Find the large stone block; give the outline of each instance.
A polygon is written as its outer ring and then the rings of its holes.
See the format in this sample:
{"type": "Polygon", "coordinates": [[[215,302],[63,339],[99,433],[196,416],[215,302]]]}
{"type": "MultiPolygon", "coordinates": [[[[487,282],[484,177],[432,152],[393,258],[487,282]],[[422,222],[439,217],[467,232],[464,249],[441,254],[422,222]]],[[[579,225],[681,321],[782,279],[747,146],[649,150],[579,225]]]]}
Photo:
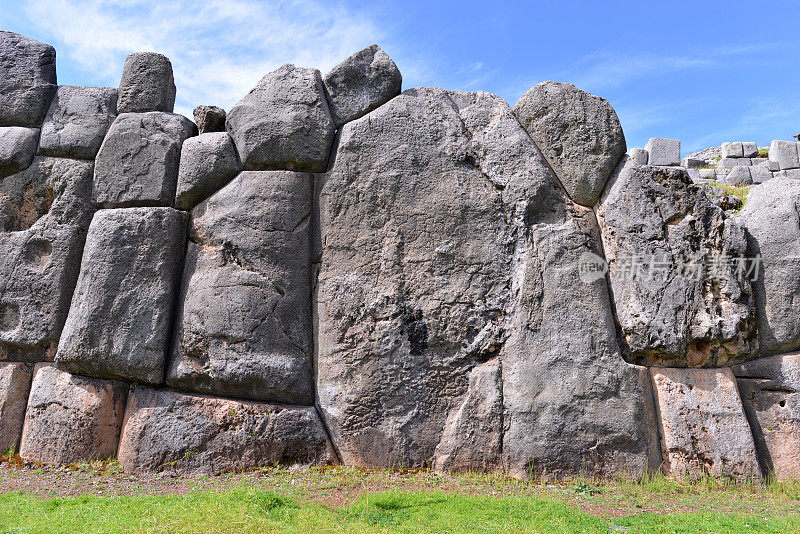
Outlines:
{"type": "Polygon", "coordinates": [[[40,153],[49,156],[58,156],[85,159],[94,159],[116,115],[117,90],[113,88],[91,87],[59,86],[49,108],[43,124],[40,145],[40,153]]]}
{"type": "Polygon", "coordinates": [[[148,112],[155,111],[172,113],[176,94],[171,61],[161,54],[150,52],[128,54],[125,61],[119,88],[119,98],[117,106],[119,113],[142,112],[148,112]]]}
{"type": "Polygon", "coordinates": [[[125,378],[156,384],[163,382],[175,294],[186,237],[186,214],[170,208],[130,208],[98,211],[91,223],[81,264],[81,270],[66,323],[59,345],[56,360],[72,372],[90,375],[125,378]]]}
{"type": "Polygon", "coordinates": [[[95,209],[92,200],[93,162],[58,158],[36,157],[29,168],[0,182],[0,288],[0,360],[21,361],[40,361],[52,359],[69,307],[80,266],[81,256],[88,227],[95,209]]]}
{"type": "Polygon", "coordinates": [[[27,407],[19,454],[24,460],[60,465],[110,458],[116,455],[118,440],[126,402],[128,386],[122,382],[82,377],[69,374],[50,363],[43,363],[36,366],[27,407]]]}
{"type": "Polygon", "coordinates": [[[743,158],[755,158],[758,154],[758,145],[754,142],[743,142],[742,145],[743,158]]]}
{"type": "Polygon", "coordinates": [[[138,387],[131,390],[120,440],[118,459],[124,471],[131,473],[162,471],[196,474],[216,474],[226,471],[238,471],[282,463],[322,465],[337,463],[336,456],[314,407],[287,406],[183,394],[171,391],[138,387]]]}
{"type": "Polygon", "coordinates": [[[721,158],[740,158],[745,157],[743,151],[743,142],[724,142],[721,146],[721,158]]]}
{"type": "Polygon", "coordinates": [[[423,466],[435,457],[437,469],[494,469],[505,464],[514,475],[525,476],[532,464],[536,473],[563,473],[585,467],[595,472],[609,473],[648,465],[652,440],[647,439],[646,395],[637,386],[637,376],[614,350],[616,343],[610,305],[603,280],[589,290],[577,282],[577,260],[583,251],[600,249],[592,211],[574,208],[533,143],[502,99],[487,93],[456,93],[434,88],[410,89],[364,117],[344,125],[333,169],[318,180],[320,233],[315,246],[319,268],[315,297],[318,321],[317,384],[319,406],[344,463],[373,466],[423,466]],[[550,328],[573,312],[578,330],[564,325],[550,328]],[[606,327],[595,336],[583,321],[606,327]],[[473,431],[474,443],[459,430],[473,431]],[[478,411],[474,420],[469,420],[473,406],[478,411]],[[570,303],[573,293],[583,300],[570,303]]]}
{"type": "Polygon", "coordinates": [[[766,474],[770,474],[781,480],[800,479],[800,354],[790,353],[755,360],[732,369],[737,378],[739,388],[745,411],[751,426],[762,470],[766,474]]]}
{"type": "Polygon", "coordinates": [[[758,331],[761,354],[770,355],[793,350],[800,348],[800,318],[797,313],[796,303],[800,297],[800,221],[800,182],[789,178],[775,178],[750,190],[747,203],[739,214],[739,222],[746,229],[748,244],[747,255],[753,258],[760,257],[758,277],[753,283],[757,311],[758,331]]]}
{"type": "Polygon", "coordinates": [[[642,148],[631,148],[628,153],[629,158],[628,160],[635,164],[640,165],[647,165],[648,160],[649,156],[646,150],[642,148]]]}
{"type": "Polygon", "coordinates": [[[37,128],[33,128],[10,126],[12,127],[0,127],[0,180],[5,177],[22,171],[29,167],[36,153],[39,139],[40,130],[37,128]]]}
{"type": "Polygon", "coordinates": [[[119,115],[112,125],[97,155],[94,180],[95,200],[103,207],[172,206],[175,196],[182,143],[197,133],[195,125],[186,117],[169,113],[152,112],[148,113],[124,113],[119,115]]]}
{"type": "Polygon", "coordinates": [[[597,210],[622,340],[628,360],[633,363],[684,367],[717,366],[744,361],[756,356],[757,348],[754,305],[751,284],[737,259],[745,256],[747,245],[744,231],[733,218],[716,205],[698,185],[692,184],[685,170],[625,165],[613,178],[597,210]]]}
{"type": "Polygon", "coordinates": [[[325,172],[334,136],[334,124],[331,117],[320,73],[315,69],[300,68],[287,64],[264,76],[255,87],[229,111],[227,118],[227,128],[233,139],[245,168],[251,170],[289,170],[313,172],[325,172]]]}
{"type": "Polygon", "coordinates": [[[26,407],[31,384],[32,373],[28,367],[22,363],[2,362],[0,366],[0,452],[4,453],[10,449],[17,451],[22,431],[26,407]]]}
{"type": "Polygon", "coordinates": [[[313,403],[312,366],[313,343],[310,277],[310,229],[313,177],[308,174],[283,171],[247,171],[240,174],[224,188],[193,209],[190,238],[177,311],[175,342],[166,382],[174,388],[218,395],[309,405],[313,403]]]}
{"type": "Polygon", "coordinates": [[[0,31],[0,126],[18,126],[39,127],[41,123],[56,87],[56,78],[55,49],[51,46],[9,31],[0,31]]]}
{"type": "Polygon", "coordinates": [[[680,165],[680,141],[678,140],[663,138],[650,138],[645,148],[649,153],[648,164],[655,166],[676,166],[680,165]]]}
{"type": "Polygon", "coordinates": [[[772,179],[774,175],[771,173],[767,165],[758,165],[749,168],[749,171],[752,183],[757,185],[772,179]]]}
{"type": "Polygon", "coordinates": [[[626,142],[619,120],[614,110],[606,100],[579,89],[572,84],[547,81],[536,85],[523,95],[514,107],[514,113],[543,154],[573,201],[586,206],[593,206],[599,198],[607,181],[626,151],[626,142]]]}
{"type": "Polygon", "coordinates": [[[751,176],[750,167],[742,166],[738,166],[732,168],[728,174],[726,175],[725,182],[728,185],[740,186],[751,185],[753,181],[751,176]]]}
{"type": "Polygon", "coordinates": [[[781,170],[800,168],[800,151],[798,148],[798,143],[789,141],[777,140],[773,140],[769,150],[769,160],[778,163],[781,170]]]}
{"type": "Polygon", "coordinates": [[[747,158],[723,158],[719,161],[718,161],[716,166],[717,170],[727,171],[733,169],[737,167],[747,167],[751,166],[751,161],[747,158]]]}
{"type": "Polygon", "coordinates": [[[352,55],[331,70],[324,78],[324,84],[329,102],[331,115],[337,129],[347,122],[358,119],[401,93],[402,77],[400,71],[388,55],[378,45],[372,45],[352,55]]]}
{"type": "Polygon", "coordinates": [[[218,190],[234,178],[241,169],[241,165],[234,145],[229,135],[225,132],[203,134],[187,139],[182,146],[176,191],[175,205],[176,209],[189,210],[218,190]]]}
{"type": "Polygon", "coordinates": [[[655,388],[665,472],[674,476],[687,476],[694,480],[706,475],[716,477],[730,477],[736,479],[755,479],[761,476],[752,434],[744,412],[734,376],[729,368],[711,369],[692,369],[652,368],[651,372],[655,388]]]}

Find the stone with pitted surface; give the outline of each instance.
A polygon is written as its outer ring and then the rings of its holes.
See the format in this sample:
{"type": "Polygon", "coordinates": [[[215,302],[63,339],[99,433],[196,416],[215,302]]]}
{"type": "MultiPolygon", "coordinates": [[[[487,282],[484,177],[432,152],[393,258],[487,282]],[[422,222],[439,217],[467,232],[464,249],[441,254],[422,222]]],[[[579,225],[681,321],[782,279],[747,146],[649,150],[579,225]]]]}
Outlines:
{"type": "Polygon", "coordinates": [[[12,32],[0,31],[0,96],[0,126],[15,126],[40,127],[41,123],[51,99],[56,89],[56,53],[54,47],[12,32]]]}
{"type": "Polygon", "coordinates": [[[40,130],[37,128],[32,128],[12,126],[10,127],[0,127],[0,180],[7,176],[21,172],[30,166],[36,153],[39,139],[40,130]]]}
{"type": "Polygon", "coordinates": [[[40,143],[40,153],[45,155],[86,159],[94,159],[107,133],[117,114],[117,90],[113,88],[90,87],[59,86],[51,103],[43,124],[40,143]]]}
{"type": "Polygon", "coordinates": [[[155,111],[172,113],[176,94],[171,62],[168,58],[160,54],[152,52],[130,53],[125,60],[119,88],[119,97],[117,107],[119,113],[142,112],[148,112],[155,111]]]}

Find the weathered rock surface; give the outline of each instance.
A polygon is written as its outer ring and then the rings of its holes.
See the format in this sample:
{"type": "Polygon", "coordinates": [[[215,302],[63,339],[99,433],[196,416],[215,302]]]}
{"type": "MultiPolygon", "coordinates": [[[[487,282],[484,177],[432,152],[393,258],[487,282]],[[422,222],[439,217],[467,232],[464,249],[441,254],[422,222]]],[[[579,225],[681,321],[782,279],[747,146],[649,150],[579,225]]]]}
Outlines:
{"type": "Polygon", "coordinates": [[[59,86],[49,108],[43,124],[40,145],[40,153],[49,156],[58,156],[85,159],[94,159],[116,115],[117,90],[113,88],[91,87],[59,86]]]}
{"type": "Polygon", "coordinates": [[[51,46],[9,31],[0,31],[0,106],[0,126],[18,126],[39,127],[56,87],[55,49],[51,46]]]}
{"type": "Polygon", "coordinates": [[[394,61],[377,45],[372,45],[352,55],[335,67],[325,76],[324,81],[331,113],[336,128],[340,128],[345,123],[359,118],[387,102],[401,92],[402,76],[394,61]]]}
{"type": "Polygon", "coordinates": [[[701,187],[693,184],[684,170],[626,165],[620,168],[612,179],[597,210],[606,257],[608,261],[612,292],[626,356],[633,363],[682,367],[717,366],[740,362],[755,357],[757,349],[754,306],[750,281],[735,259],[746,256],[746,239],[743,229],[707,196],[701,187]]]}
{"type": "Polygon", "coordinates": [[[117,377],[155,384],[162,383],[176,290],[186,236],[186,214],[170,208],[131,208],[98,211],[90,226],[81,265],[81,270],[70,310],[59,345],[55,360],[72,372],[96,376],[117,377]]]}
{"type": "Polygon", "coordinates": [[[195,125],[186,117],[169,113],[152,112],[148,113],[124,113],[119,115],[112,125],[97,155],[95,170],[94,185],[96,201],[103,207],[171,206],[174,200],[182,145],[185,140],[197,133],[195,125]]]}
{"type": "Polygon", "coordinates": [[[649,153],[648,164],[652,166],[676,166],[680,164],[680,140],[662,138],[650,138],[645,148],[649,153]]]}
{"type": "Polygon", "coordinates": [[[183,210],[189,210],[218,190],[234,178],[241,168],[234,144],[227,132],[205,133],[188,139],[182,145],[175,200],[175,208],[183,210]]]}
{"type": "Polygon", "coordinates": [[[32,374],[29,368],[25,364],[4,362],[0,366],[0,451],[7,452],[10,448],[17,452],[22,431],[28,396],[30,390],[32,374]]]}
{"type": "Polygon", "coordinates": [[[798,317],[796,304],[800,298],[800,182],[787,178],[774,178],[768,182],[751,189],[748,195],[748,202],[739,214],[739,223],[746,229],[748,245],[747,254],[751,257],[761,256],[760,271],[757,278],[753,283],[757,313],[759,342],[762,355],[771,355],[800,348],[800,317],[798,317]]]}
{"type": "Polygon", "coordinates": [[[86,233],[94,211],[92,199],[93,162],[59,158],[37,157],[29,168],[0,182],[0,299],[0,360],[21,361],[39,361],[52,359],[69,307],[79,270],[86,233]]]}
{"type": "Polygon", "coordinates": [[[167,383],[174,388],[218,395],[309,405],[313,403],[312,370],[313,341],[310,295],[310,228],[313,177],[307,174],[282,171],[247,171],[240,174],[224,188],[193,209],[190,238],[177,312],[177,328],[167,383]]]}
{"type": "Polygon", "coordinates": [[[22,171],[29,167],[36,153],[39,139],[40,130],[36,128],[18,127],[12,126],[10,127],[0,127],[0,179],[5,177],[22,171]]]}
{"type": "Polygon", "coordinates": [[[753,431],[755,443],[762,469],[765,474],[771,474],[781,480],[800,478],[800,354],[794,353],[773,356],[752,361],[732,369],[737,378],[739,388],[745,411],[753,431]]]}
{"type": "MultiPolygon", "coordinates": [[[[745,157],[743,151],[743,142],[723,142],[721,146],[721,158],[740,158],[745,157]]],[[[746,157],[750,157],[749,155],[746,157]]]]}
{"type": "Polygon", "coordinates": [[[713,369],[694,369],[652,368],[651,372],[654,384],[661,433],[664,468],[668,475],[687,476],[695,480],[705,475],[741,479],[759,478],[761,473],[758,463],[752,434],[743,410],[734,375],[729,368],[713,369]]]}
{"type": "Polygon", "coordinates": [[[230,110],[227,116],[227,128],[233,139],[245,168],[251,170],[290,170],[312,172],[325,172],[334,135],[334,124],[331,117],[320,73],[315,69],[300,68],[287,64],[264,76],[252,90],[230,110]]]}
{"type": "Polygon", "coordinates": [[[547,160],[573,201],[586,206],[593,206],[599,198],[607,181],[626,151],[625,138],[616,113],[606,100],[579,89],[572,84],[546,81],[536,85],[523,95],[514,107],[514,113],[547,160]]]}
{"type": "Polygon", "coordinates": [[[732,168],[725,178],[725,183],[729,185],[739,186],[750,185],[753,183],[750,171],[750,167],[744,166],[737,166],[732,168]]]}
{"type": "Polygon", "coordinates": [[[754,142],[742,142],[742,156],[746,158],[755,158],[758,154],[758,145],[754,142]]]}
{"type": "Polygon", "coordinates": [[[648,160],[649,156],[646,150],[639,148],[632,148],[628,153],[628,160],[635,164],[640,165],[647,165],[648,160]]]}
{"type": "Polygon", "coordinates": [[[224,109],[216,106],[200,105],[193,110],[193,117],[200,133],[225,132],[226,113],[224,109]]]}
{"type": "Polygon", "coordinates": [[[183,394],[170,391],[138,387],[131,390],[120,442],[118,459],[123,470],[130,473],[162,471],[197,474],[216,474],[226,471],[250,469],[283,463],[323,465],[337,463],[335,453],[328,439],[318,415],[313,407],[294,407],[183,394]]]}
{"type": "Polygon", "coordinates": [[[70,374],[49,363],[43,363],[36,366],[26,413],[19,455],[25,460],[60,465],[115,457],[121,425],[125,408],[128,386],[122,382],[82,377],[70,374]]]}
{"type": "MultiPolygon", "coordinates": [[[[552,309],[543,310],[541,290],[578,273],[575,264],[556,265],[588,240],[569,235],[597,225],[590,213],[572,210],[554,176],[503,100],[487,93],[456,93],[426,87],[407,91],[365,117],[344,125],[333,169],[319,182],[319,271],[315,302],[318,320],[317,393],[320,408],[344,463],[374,466],[425,465],[436,455],[437,467],[461,469],[484,453],[473,469],[493,469],[498,457],[513,474],[525,476],[528,461],[537,456],[539,472],[562,473],[568,466],[583,465],[604,473],[648,462],[644,410],[646,396],[635,389],[636,373],[625,374],[626,363],[609,348],[590,349],[588,334],[575,343],[575,355],[563,348],[566,341],[548,329],[564,311],[553,302],[552,309]],[[467,438],[452,439],[457,428],[469,428],[477,441],[473,451],[467,438]],[[545,429],[566,439],[543,451],[545,429]],[[496,389],[498,371],[485,361],[497,357],[501,360],[502,396],[496,389]],[[504,422],[493,420],[499,396],[506,399],[504,422]],[[471,422],[465,412],[475,406],[481,415],[471,422]],[[556,271],[545,285],[540,280],[552,266],[556,271]],[[602,443],[591,453],[584,439],[602,443]],[[554,261],[537,262],[539,253],[554,261]],[[540,383],[525,382],[533,374],[540,383]],[[620,377],[606,375],[611,367],[620,377]],[[491,435],[508,428],[504,436],[491,435]]],[[[606,312],[599,320],[608,326],[602,342],[615,342],[608,298],[604,292],[606,312]]]]}
{"type": "Polygon", "coordinates": [[[117,106],[119,113],[142,112],[150,112],[155,111],[172,113],[176,94],[171,62],[168,58],[160,54],[151,52],[129,54],[126,58],[119,88],[119,98],[117,106]]]}
{"type": "Polygon", "coordinates": [[[792,169],[800,167],[800,144],[795,142],[779,140],[773,140],[770,147],[768,156],[769,160],[779,164],[781,170],[792,169]]]}

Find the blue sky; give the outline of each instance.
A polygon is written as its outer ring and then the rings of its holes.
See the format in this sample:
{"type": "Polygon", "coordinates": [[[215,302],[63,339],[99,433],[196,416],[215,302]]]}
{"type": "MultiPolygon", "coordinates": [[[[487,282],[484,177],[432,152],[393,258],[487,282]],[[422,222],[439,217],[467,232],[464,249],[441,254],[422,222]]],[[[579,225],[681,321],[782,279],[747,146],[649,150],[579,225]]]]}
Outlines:
{"type": "Polygon", "coordinates": [[[424,84],[460,90],[487,90],[503,97],[512,105],[530,86],[547,79],[571,82],[610,101],[621,119],[629,147],[642,146],[653,136],[681,138],[684,153],[733,140],[754,141],[762,145],[800,133],[800,1],[709,1],[621,2],[610,0],[542,2],[445,2],[409,0],[403,2],[298,0],[241,0],[194,2],[174,0],[0,0],[0,26],[56,46],[59,84],[117,86],[125,54],[134,51],[156,50],[172,58],[178,89],[176,111],[190,116],[197,104],[214,104],[229,108],[267,72],[286,62],[327,70],[353,52],[374,42],[382,46],[398,65],[404,77],[404,89],[424,84]]]}

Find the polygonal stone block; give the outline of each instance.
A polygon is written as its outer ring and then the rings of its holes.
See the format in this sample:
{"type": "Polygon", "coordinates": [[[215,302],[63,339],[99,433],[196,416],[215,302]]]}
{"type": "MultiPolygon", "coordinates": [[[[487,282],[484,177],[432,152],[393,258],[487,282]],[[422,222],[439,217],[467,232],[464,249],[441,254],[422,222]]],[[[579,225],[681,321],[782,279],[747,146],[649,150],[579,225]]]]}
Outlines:
{"type": "Polygon", "coordinates": [[[150,52],[128,54],[125,61],[119,88],[119,98],[117,106],[119,113],[142,112],[158,111],[172,113],[176,94],[171,61],[161,54],[150,52]]]}
{"type": "Polygon", "coordinates": [[[15,126],[40,127],[43,118],[56,87],[55,49],[51,46],[9,31],[0,31],[0,126],[15,126]]]}
{"type": "Polygon", "coordinates": [[[769,160],[778,163],[781,170],[800,168],[800,153],[798,150],[798,143],[789,141],[777,140],[773,140],[770,147],[769,154],[769,160]]]}
{"type": "Polygon", "coordinates": [[[680,165],[680,141],[678,140],[663,138],[651,138],[648,142],[645,147],[649,154],[648,165],[661,166],[676,166],[680,165]]]}
{"type": "Polygon", "coordinates": [[[229,135],[225,132],[215,132],[201,135],[187,139],[182,146],[175,201],[175,208],[183,210],[189,210],[221,188],[231,180],[242,169],[234,145],[229,135]]]}
{"type": "Polygon", "coordinates": [[[39,139],[40,130],[37,128],[33,128],[10,126],[12,127],[0,127],[0,179],[20,172],[29,167],[36,153],[39,139]]]}
{"type": "Polygon", "coordinates": [[[29,368],[22,363],[1,362],[0,367],[0,452],[4,453],[11,449],[18,450],[19,441],[21,436],[28,396],[30,390],[32,374],[29,368]]]}
{"type": "Polygon", "coordinates": [[[40,145],[40,153],[45,155],[83,159],[94,159],[108,130],[116,117],[117,90],[113,88],[89,87],[59,86],[49,108],[43,124],[40,145]]]}

